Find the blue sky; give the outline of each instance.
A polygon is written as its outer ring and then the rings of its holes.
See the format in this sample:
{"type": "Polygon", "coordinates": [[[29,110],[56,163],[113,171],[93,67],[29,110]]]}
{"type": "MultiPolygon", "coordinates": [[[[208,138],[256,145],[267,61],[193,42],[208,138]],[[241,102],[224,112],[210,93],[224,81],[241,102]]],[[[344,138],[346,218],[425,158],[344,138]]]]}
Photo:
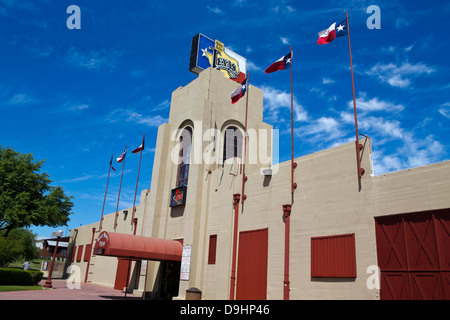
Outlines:
{"type": "MultiPolygon", "coordinates": [[[[188,71],[191,38],[199,32],[219,40],[247,59],[252,84],[264,90],[264,120],[280,130],[280,161],[290,159],[290,73],[281,71],[266,76],[264,69],[289,51],[290,44],[294,47],[295,156],[300,156],[352,141],[355,137],[353,116],[351,78],[347,38],[339,38],[327,45],[317,46],[317,32],[345,19],[345,12],[349,11],[359,127],[360,132],[372,138],[375,175],[448,160],[450,112],[450,61],[448,57],[450,45],[445,36],[450,15],[450,3],[441,0],[413,1],[288,1],[257,0],[211,1],[168,1],[0,0],[0,143],[23,153],[32,153],[37,160],[47,159],[43,170],[73,198],[75,205],[68,229],[95,222],[100,218],[109,162],[112,152],[116,158],[127,144],[130,150],[139,146],[145,132],[146,142],[140,175],[139,190],[150,187],[157,127],[168,120],[171,92],[198,77],[188,71]],[[69,30],[66,25],[68,5],[78,5],[81,10],[81,30],[69,30]],[[381,29],[368,29],[366,22],[371,15],[365,12],[370,5],[378,5],[381,11],[381,29]]],[[[126,161],[119,209],[132,207],[139,157],[129,153],[126,161]]],[[[121,164],[116,164],[117,173],[111,175],[105,213],[115,212],[121,164]]],[[[41,236],[49,236],[52,228],[31,228],[41,236]]]]}

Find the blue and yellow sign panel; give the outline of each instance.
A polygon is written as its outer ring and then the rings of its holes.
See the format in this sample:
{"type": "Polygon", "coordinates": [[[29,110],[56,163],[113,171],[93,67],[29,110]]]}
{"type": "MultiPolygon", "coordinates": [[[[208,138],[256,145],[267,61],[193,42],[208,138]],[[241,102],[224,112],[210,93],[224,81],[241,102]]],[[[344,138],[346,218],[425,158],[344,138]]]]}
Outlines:
{"type": "Polygon", "coordinates": [[[192,40],[190,63],[189,70],[197,75],[202,71],[210,67],[220,70],[224,75],[224,76],[240,83],[241,83],[245,80],[246,72],[246,59],[224,46],[224,44],[217,40],[213,40],[199,33],[192,40]]]}

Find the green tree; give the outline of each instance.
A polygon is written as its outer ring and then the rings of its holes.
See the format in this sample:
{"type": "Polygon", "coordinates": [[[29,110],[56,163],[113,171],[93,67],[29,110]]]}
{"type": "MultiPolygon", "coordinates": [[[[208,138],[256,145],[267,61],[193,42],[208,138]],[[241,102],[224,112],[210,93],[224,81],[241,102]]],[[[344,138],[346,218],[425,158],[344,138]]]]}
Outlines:
{"type": "Polygon", "coordinates": [[[21,258],[25,261],[26,260],[32,260],[37,258],[38,249],[35,244],[36,235],[29,230],[22,228],[15,228],[9,233],[8,237],[2,237],[1,235],[6,231],[0,231],[0,263],[0,267],[3,267],[14,261],[16,261],[21,258]]]}
{"type": "Polygon", "coordinates": [[[0,230],[3,237],[7,237],[11,230],[18,228],[28,227],[32,225],[37,226],[49,226],[54,227],[63,225],[67,225],[73,204],[70,197],[65,195],[62,187],[58,186],[55,187],[50,185],[52,181],[47,173],[40,171],[44,161],[36,161],[31,154],[22,154],[8,147],[4,147],[0,145],[0,230]]]}
{"type": "Polygon", "coordinates": [[[22,256],[22,248],[21,243],[14,240],[14,239],[3,237],[0,236],[0,267],[4,267],[8,265],[10,263],[18,259],[18,258],[22,256]]]}

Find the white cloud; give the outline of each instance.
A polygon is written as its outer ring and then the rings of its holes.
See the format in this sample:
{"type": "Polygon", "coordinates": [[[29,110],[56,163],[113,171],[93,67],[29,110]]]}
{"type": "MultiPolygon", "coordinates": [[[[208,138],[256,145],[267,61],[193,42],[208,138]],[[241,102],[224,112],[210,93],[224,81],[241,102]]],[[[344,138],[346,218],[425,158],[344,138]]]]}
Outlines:
{"type": "Polygon", "coordinates": [[[397,29],[399,29],[405,26],[405,27],[410,25],[409,24],[409,23],[405,18],[401,17],[399,18],[395,21],[395,25],[397,29]]]}
{"type": "Polygon", "coordinates": [[[296,10],[296,9],[289,5],[287,7],[286,5],[286,10],[290,13],[297,11],[296,10]]]}
{"type": "Polygon", "coordinates": [[[394,171],[403,170],[404,166],[401,159],[397,156],[391,155],[384,155],[383,151],[374,150],[372,154],[373,168],[374,174],[378,175],[383,174],[394,171]]]}
{"type": "Polygon", "coordinates": [[[211,12],[217,14],[223,14],[223,11],[217,7],[213,7],[207,6],[207,9],[211,12]]]}
{"type": "Polygon", "coordinates": [[[283,44],[288,45],[290,44],[290,42],[288,38],[286,37],[281,37],[280,35],[280,38],[283,44]]]}
{"type": "Polygon", "coordinates": [[[400,122],[396,120],[386,120],[381,117],[377,117],[367,116],[363,118],[358,118],[358,125],[361,130],[365,131],[367,135],[381,136],[387,139],[400,139],[404,138],[404,130],[401,126],[400,122]]]}
{"type": "Polygon", "coordinates": [[[323,84],[330,84],[335,83],[335,80],[327,78],[323,78],[322,81],[323,84]]]}
{"type": "Polygon", "coordinates": [[[28,49],[35,54],[40,57],[48,57],[54,52],[54,48],[48,45],[41,47],[27,47],[27,49],[28,49]]]}
{"type": "Polygon", "coordinates": [[[431,135],[424,138],[415,137],[412,132],[407,132],[403,130],[402,138],[400,140],[400,145],[396,144],[389,147],[389,142],[381,145],[376,137],[371,140],[377,148],[373,152],[372,157],[374,174],[378,175],[400,170],[427,165],[434,163],[440,159],[441,155],[444,150],[444,146],[431,135]]]}
{"type": "Polygon", "coordinates": [[[261,71],[262,69],[262,68],[257,66],[252,62],[248,60],[246,64],[246,68],[247,67],[249,71],[261,71]]]}
{"type": "Polygon", "coordinates": [[[107,119],[108,121],[113,123],[119,121],[133,122],[146,125],[150,127],[157,127],[162,124],[168,121],[168,119],[164,118],[159,115],[149,116],[145,116],[130,109],[116,109],[110,113],[107,119]]]}
{"type": "Polygon", "coordinates": [[[16,105],[27,104],[37,102],[37,100],[29,95],[28,94],[20,93],[19,94],[15,94],[9,101],[9,104],[16,105]]]}
{"type": "Polygon", "coordinates": [[[401,65],[397,65],[392,63],[386,64],[379,63],[374,66],[368,71],[366,73],[367,75],[374,76],[378,77],[381,81],[389,84],[394,87],[406,88],[410,86],[412,80],[417,77],[424,74],[428,75],[435,71],[434,69],[422,63],[412,64],[405,62],[401,65]]]}
{"type": "Polygon", "coordinates": [[[371,137],[375,148],[373,160],[374,164],[374,173],[379,174],[426,165],[436,162],[444,150],[444,146],[431,135],[424,137],[418,137],[412,132],[402,127],[400,122],[396,120],[386,120],[380,117],[365,117],[359,123],[360,131],[371,137]],[[393,140],[399,141],[394,143],[393,140]]]}
{"type": "Polygon", "coordinates": [[[331,117],[321,117],[317,119],[311,120],[309,124],[300,126],[297,128],[295,130],[296,135],[302,137],[309,139],[309,141],[313,143],[317,143],[317,141],[328,142],[334,140],[334,142],[341,139],[346,135],[343,129],[342,123],[331,117]]]}
{"type": "MultiPolygon", "coordinates": [[[[399,112],[403,110],[404,106],[399,104],[395,104],[388,101],[381,100],[377,97],[371,99],[367,99],[367,94],[364,92],[359,92],[359,96],[356,100],[357,111],[363,111],[364,113],[378,111],[395,112],[399,112]]],[[[348,102],[349,108],[353,108],[353,100],[348,102]]]]}
{"type": "MultiPolygon", "coordinates": [[[[287,108],[291,109],[291,94],[287,92],[276,89],[269,86],[262,86],[261,88],[264,93],[264,109],[265,115],[270,122],[283,122],[284,120],[280,117],[280,113],[283,109],[287,108]]],[[[303,106],[298,103],[294,97],[293,103],[294,115],[294,121],[308,121],[308,115],[303,106]]]]}
{"type": "Polygon", "coordinates": [[[246,4],[247,0],[234,0],[234,6],[238,7],[242,7],[246,4]]]}
{"type": "MultiPolygon", "coordinates": [[[[444,149],[443,145],[431,135],[424,137],[416,135],[413,130],[403,127],[401,121],[388,119],[382,115],[378,116],[369,115],[370,113],[377,112],[400,112],[404,109],[404,105],[398,105],[388,101],[384,101],[376,97],[369,99],[365,93],[362,93],[357,100],[357,108],[362,116],[358,118],[359,133],[363,133],[371,138],[374,150],[372,155],[374,174],[381,174],[430,164],[436,162],[441,156],[444,149]]],[[[340,118],[343,124],[354,125],[354,113],[345,111],[340,113],[340,118]]],[[[349,101],[347,105],[353,109],[353,101],[349,101]]]]}
{"type": "Polygon", "coordinates": [[[75,178],[62,180],[58,181],[60,183],[71,183],[84,181],[89,180],[96,177],[93,175],[83,175],[85,176],[75,178]]]}
{"type": "Polygon", "coordinates": [[[399,150],[407,155],[407,167],[415,167],[420,166],[427,165],[436,161],[438,157],[444,150],[443,146],[440,142],[436,141],[432,135],[427,136],[423,139],[418,139],[414,138],[412,134],[408,133],[404,140],[404,146],[399,150]]]}
{"type": "Polygon", "coordinates": [[[70,48],[67,53],[65,59],[68,63],[77,67],[89,69],[97,69],[97,70],[105,68],[111,69],[115,68],[118,63],[118,59],[121,54],[119,51],[112,50],[102,49],[98,51],[91,51],[87,53],[83,53],[74,48],[70,48]]]}
{"type": "Polygon", "coordinates": [[[75,104],[73,105],[68,108],[68,110],[73,111],[82,111],[80,110],[88,109],[89,107],[89,105],[85,104],[75,104]]]}
{"type": "Polygon", "coordinates": [[[445,117],[450,119],[450,102],[442,104],[440,108],[439,109],[439,113],[445,117]]]}
{"type": "Polygon", "coordinates": [[[36,10],[36,7],[31,0],[22,0],[16,1],[18,0],[1,0],[0,3],[0,14],[6,15],[8,14],[7,9],[11,9],[28,10],[32,11],[36,10]]]}
{"type": "Polygon", "coordinates": [[[134,78],[142,78],[145,76],[146,72],[143,70],[130,70],[129,73],[130,76],[134,78]]]}

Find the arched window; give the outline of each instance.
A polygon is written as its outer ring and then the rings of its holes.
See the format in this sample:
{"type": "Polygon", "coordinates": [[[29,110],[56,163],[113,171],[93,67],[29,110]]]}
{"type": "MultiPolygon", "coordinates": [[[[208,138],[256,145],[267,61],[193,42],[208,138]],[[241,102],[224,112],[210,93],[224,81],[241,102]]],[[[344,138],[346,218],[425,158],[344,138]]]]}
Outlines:
{"type": "Polygon", "coordinates": [[[182,132],[180,136],[180,141],[179,162],[177,172],[177,177],[176,188],[188,185],[189,165],[190,159],[190,155],[192,143],[192,127],[185,127],[182,132]]]}
{"type": "Polygon", "coordinates": [[[224,147],[223,160],[225,161],[228,159],[235,157],[242,159],[242,147],[243,137],[241,131],[235,127],[231,126],[225,130],[224,141],[224,147]]]}

